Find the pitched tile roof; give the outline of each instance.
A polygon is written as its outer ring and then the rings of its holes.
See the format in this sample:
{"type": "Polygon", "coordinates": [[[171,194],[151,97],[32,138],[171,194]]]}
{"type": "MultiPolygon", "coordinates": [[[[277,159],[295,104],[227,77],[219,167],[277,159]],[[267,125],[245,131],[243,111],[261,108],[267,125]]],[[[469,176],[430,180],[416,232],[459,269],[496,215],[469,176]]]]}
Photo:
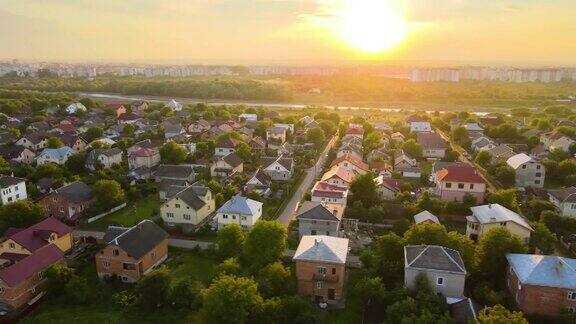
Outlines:
{"type": "Polygon", "coordinates": [[[265,170],[267,168],[274,163],[277,162],[285,168],[285,169],[290,170],[292,169],[294,160],[291,158],[286,158],[281,155],[282,156],[276,157],[262,157],[261,160],[262,166],[265,170]]]}
{"type": "MultiPolygon", "coordinates": [[[[111,240],[107,243],[121,247],[131,258],[139,259],[153,249],[164,240],[170,236],[160,227],[150,220],[147,219],[124,231],[112,239],[113,234],[106,237],[111,240]]],[[[122,231],[115,227],[110,230],[117,233],[122,231]]]]}
{"type": "Polygon", "coordinates": [[[186,178],[190,177],[190,175],[194,173],[193,167],[189,165],[175,165],[163,164],[158,167],[156,174],[157,177],[176,178],[186,178]]]}
{"type": "Polygon", "coordinates": [[[569,187],[555,190],[548,190],[549,194],[557,199],[561,202],[576,202],[576,187],[572,186],[573,187],[569,187]]]}
{"type": "Polygon", "coordinates": [[[511,221],[531,231],[533,231],[532,227],[528,223],[523,217],[516,213],[499,204],[489,204],[485,205],[477,206],[470,208],[473,214],[472,216],[467,217],[468,220],[478,222],[482,224],[497,223],[511,221]]]}
{"type": "Polygon", "coordinates": [[[86,184],[80,181],[74,182],[59,188],[53,191],[53,193],[57,193],[63,195],[69,201],[74,203],[78,203],[90,200],[92,197],[92,189],[86,184]]]}
{"type": "Polygon", "coordinates": [[[437,133],[425,133],[421,132],[417,134],[417,142],[422,145],[423,149],[443,149],[447,148],[447,144],[445,140],[437,133]]]}
{"type": "Polygon", "coordinates": [[[4,188],[18,184],[26,181],[26,179],[9,176],[4,175],[0,175],[0,188],[4,188]]]}
{"type": "Polygon", "coordinates": [[[346,263],[348,252],[349,240],[345,238],[339,238],[330,236],[318,235],[306,235],[302,237],[294,256],[293,260],[333,263],[342,264],[346,263]]]}
{"type": "Polygon", "coordinates": [[[404,247],[405,255],[405,268],[412,268],[434,270],[451,272],[456,273],[466,274],[464,263],[458,251],[441,246],[431,245],[413,245],[404,247]]]}
{"type": "Polygon", "coordinates": [[[222,157],[222,158],[227,164],[234,168],[242,164],[243,162],[239,155],[234,152],[222,157]]]}
{"type": "Polygon", "coordinates": [[[352,172],[339,166],[335,165],[322,176],[321,181],[325,181],[331,178],[336,177],[342,179],[344,182],[351,183],[355,176],[356,175],[352,172]]]}
{"type": "Polygon", "coordinates": [[[515,155],[511,157],[506,161],[508,165],[514,169],[520,168],[519,167],[523,164],[529,162],[534,161],[534,159],[524,153],[520,153],[515,155]]]}
{"type": "Polygon", "coordinates": [[[556,256],[535,255],[525,254],[507,254],[506,257],[510,266],[513,270],[522,284],[526,284],[547,287],[552,287],[568,289],[576,289],[576,259],[572,259],[556,256]]]}
{"type": "Polygon", "coordinates": [[[8,286],[13,287],[44,270],[50,266],[62,260],[65,254],[54,244],[49,244],[37,250],[33,253],[12,265],[0,270],[0,279],[5,282],[8,286]]]}
{"type": "Polygon", "coordinates": [[[437,171],[436,176],[438,181],[464,182],[471,183],[486,183],[483,179],[475,168],[468,166],[465,165],[461,166],[450,166],[441,170],[437,171]]]}
{"type": "Polygon", "coordinates": [[[241,196],[237,195],[234,196],[218,209],[217,213],[231,213],[245,215],[254,215],[260,211],[261,211],[263,203],[241,196]]]}
{"type": "Polygon", "coordinates": [[[195,210],[199,210],[207,204],[199,196],[204,196],[209,189],[205,187],[201,186],[189,186],[175,195],[173,198],[179,198],[185,202],[189,206],[195,210]]]}
{"type": "Polygon", "coordinates": [[[299,219],[308,219],[330,221],[339,221],[342,215],[338,213],[338,210],[330,210],[328,206],[319,202],[306,201],[302,205],[298,211],[296,218],[299,219]]]}
{"type": "Polygon", "coordinates": [[[423,211],[413,216],[416,224],[419,224],[428,220],[429,220],[437,224],[440,224],[438,217],[426,210],[423,211]]]}
{"type": "Polygon", "coordinates": [[[233,138],[226,138],[224,139],[219,141],[216,145],[216,147],[229,148],[235,148],[239,143],[239,141],[233,138]]]}
{"type": "Polygon", "coordinates": [[[369,166],[365,163],[355,158],[351,155],[350,154],[346,154],[334,160],[334,162],[330,165],[332,166],[336,165],[344,161],[346,161],[354,165],[360,169],[364,170],[369,171],[369,166]]]}
{"type": "Polygon", "coordinates": [[[10,228],[5,234],[6,239],[11,239],[25,248],[29,251],[33,252],[46,245],[51,244],[48,240],[51,233],[56,233],[60,237],[61,237],[72,232],[72,228],[66,225],[55,218],[49,217],[25,229],[10,228]]]}

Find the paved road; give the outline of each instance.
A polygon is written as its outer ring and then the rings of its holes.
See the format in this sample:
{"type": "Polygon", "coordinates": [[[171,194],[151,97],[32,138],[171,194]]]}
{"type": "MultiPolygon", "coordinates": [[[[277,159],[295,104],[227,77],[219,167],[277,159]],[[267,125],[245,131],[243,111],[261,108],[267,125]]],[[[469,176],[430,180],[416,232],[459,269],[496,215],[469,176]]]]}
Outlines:
{"type": "Polygon", "coordinates": [[[316,178],[323,169],[329,150],[333,147],[337,139],[336,134],[330,141],[320,156],[316,164],[312,167],[306,170],[306,174],[304,179],[278,218],[277,221],[286,226],[288,226],[291,220],[295,218],[295,213],[299,203],[307,192],[310,190],[316,178]]]}
{"type": "MultiPolygon", "coordinates": [[[[186,249],[192,249],[198,246],[200,249],[206,249],[215,244],[212,242],[207,242],[190,240],[182,239],[170,238],[168,241],[168,245],[174,247],[186,249]]],[[[93,231],[83,231],[77,230],[73,232],[74,237],[93,237],[100,240],[104,237],[105,232],[93,231]]]]}

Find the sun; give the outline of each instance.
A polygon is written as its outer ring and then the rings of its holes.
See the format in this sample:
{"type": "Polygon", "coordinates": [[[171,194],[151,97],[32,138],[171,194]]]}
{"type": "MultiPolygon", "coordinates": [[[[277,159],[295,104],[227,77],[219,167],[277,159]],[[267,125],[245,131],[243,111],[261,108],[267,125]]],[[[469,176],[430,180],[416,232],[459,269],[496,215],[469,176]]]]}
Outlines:
{"type": "Polygon", "coordinates": [[[340,13],[340,22],[341,36],[345,42],[358,50],[369,53],[378,53],[390,50],[394,48],[398,45],[406,38],[407,30],[406,24],[398,15],[386,0],[346,0],[340,13]]]}

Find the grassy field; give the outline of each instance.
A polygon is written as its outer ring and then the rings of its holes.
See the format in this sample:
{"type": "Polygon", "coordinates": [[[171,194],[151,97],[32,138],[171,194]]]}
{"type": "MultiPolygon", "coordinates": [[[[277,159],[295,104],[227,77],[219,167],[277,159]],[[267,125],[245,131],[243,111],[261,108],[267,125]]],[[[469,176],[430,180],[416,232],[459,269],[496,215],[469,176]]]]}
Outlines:
{"type": "MultiPolygon", "coordinates": [[[[78,274],[88,280],[91,289],[94,293],[94,300],[86,305],[75,305],[62,300],[47,299],[36,309],[24,319],[21,323],[173,323],[201,323],[199,315],[195,312],[183,310],[168,309],[149,312],[138,310],[130,310],[126,311],[114,305],[111,301],[111,296],[116,292],[126,289],[132,289],[132,286],[119,284],[108,284],[100,281],[97,277],[93,260],[87,260],[85,266],[78,269],[78,274]]],[[[215,274],[216,266],[216,260],[207,257],[197,252],[170,248],[169,253],[169,258],[165,264],[176,281],[186,279],[201,281],[205,286],[209,283],[215,274]]]]}
{"type": "Polygon", "coordinates": [[[159,211],[160,203],[160,198],[156,195],[149,196],[114,213],[106,216],[92,223],[81,225],[81,228],[87,230],[106,230],[109,225],[132,226],[144,219],[150,219],[153,215],[159,211]]]}

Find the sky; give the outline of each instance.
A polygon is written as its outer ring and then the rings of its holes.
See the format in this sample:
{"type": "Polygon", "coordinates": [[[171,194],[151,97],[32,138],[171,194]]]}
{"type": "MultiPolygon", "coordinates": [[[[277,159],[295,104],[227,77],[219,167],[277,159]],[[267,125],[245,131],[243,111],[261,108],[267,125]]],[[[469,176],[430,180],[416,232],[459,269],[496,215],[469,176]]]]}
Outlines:
{"type": "Polygon", "coordinates": [[[215,64],[282,64],[301,63],[326,64],[363,61],[376,62],[468,62],[576,65],[576,0],[304,0],[0,0],[0,59],[18,59],[26,61],[129,62],[215,64]],[[367,51],[365,47],[379,47],[358,45],[362,40],[364,45],[388,44],[385,49],[367,51]],[[379,5],[386,2],[385,10],[379,5]]]}

